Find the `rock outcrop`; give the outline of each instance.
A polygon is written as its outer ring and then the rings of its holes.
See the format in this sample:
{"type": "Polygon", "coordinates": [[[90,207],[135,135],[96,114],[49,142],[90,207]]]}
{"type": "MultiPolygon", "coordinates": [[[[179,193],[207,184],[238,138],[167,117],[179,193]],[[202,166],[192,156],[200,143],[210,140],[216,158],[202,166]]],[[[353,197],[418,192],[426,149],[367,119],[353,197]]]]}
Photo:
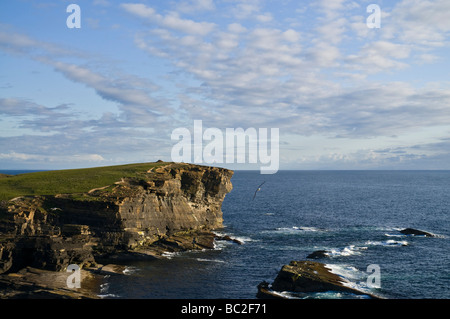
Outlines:
{"type": "Polygon", "coordinates": [[[124,177],[113,185],[97,188],[82,194],[61,194],[54,196],[29,196],[16,198],[2,204],[0,208],[0,273],[17,272],[26,267],[32,267],[38,269],[60,271],[65,270],[69,264],[76,264],[82,267],[94,267],[100,261],[110,258],[155,258],[165,251],[179,251],[197,249],[213,248],[215,235],[210,231],[222,227],[223,220],[221,206],[225,196],[232,188],[231,179],[233,172],[225,169],[187,164],[168,163],[141,173],[136,177],[124,177]]]}
{"type": "Polygon", "coordinates": [[[306,258],[310,259],[314,259],[327,258],[329,257],[329,252],[325,250],[317,250],[307,256],[306,258]]]}
{"type": "Polygon", "coordinates": [[[80,288],[74,289],[67,287],[67,279],[69,274],[65,272],[57,272],[30,267],[26,267],[15,273],[4,274],[0,276],[0,299],[99,299],[100,287],[103,276],[100,275],[93,271],[82,269],[80,271],[80,288]]]}
{"type": "Polygon", "coordinates": [[[259,284],[257,298],[286,298],[284,293],[290,294],[295,296],[306,297],[306,293],[311,293],[333,291],[348,293],[356,295],[365,295],[371,298],[379,298],[375,296],[348,286],[349,282],[340,276],[331,272],[331,270],[325,264],[311,261],[291,261],[288,265],[284,265],[278,274],[271,286],[266,282],[259,284]]]}
{"type": "Polygon", "coordinates": [[[400,231],[400,232],[405,235],[421,236],[430,237],[435,237],[435,235],[431,233],[415,229],[411,228],[407,228],[400,231]]]}

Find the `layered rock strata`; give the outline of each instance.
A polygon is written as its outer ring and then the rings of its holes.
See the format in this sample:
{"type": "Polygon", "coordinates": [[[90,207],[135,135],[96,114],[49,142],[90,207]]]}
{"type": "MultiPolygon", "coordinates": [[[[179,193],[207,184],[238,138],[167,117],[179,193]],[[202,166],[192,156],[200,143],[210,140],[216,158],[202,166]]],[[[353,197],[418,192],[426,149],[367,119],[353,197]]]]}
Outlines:
{"type": "Polygon", "coordinates": [[[69,264],[76,264],[82,267],[95,267],[98,262],[111,258],[157,258],[163,251],[178,251],[197,249],[213,248],[215,235],[210,231],[222,227],[223,220],[221,206],[226,194],[232,190],[231,178],[234,172],[225,169],[187,164],[170,163],[143,172],[137,177],[124,177],[113,185],[107,185],[82,194],[61,194],[54,196],[31,196],[16,198],[2,204],[0,214],[0,274],[17,272],[26,267],[32,267],[38,269],[60,271],[65,270],[69,264]]]}

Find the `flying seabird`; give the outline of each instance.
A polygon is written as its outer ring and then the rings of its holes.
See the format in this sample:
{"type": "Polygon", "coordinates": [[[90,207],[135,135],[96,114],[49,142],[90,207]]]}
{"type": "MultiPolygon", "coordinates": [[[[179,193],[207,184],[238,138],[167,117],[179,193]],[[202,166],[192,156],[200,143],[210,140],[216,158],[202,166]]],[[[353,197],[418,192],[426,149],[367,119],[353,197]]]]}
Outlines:
{"type": "Polygon", "coordinates": [[[260,185],[259,185],[254,194],[253,199],[254,200],[256,196],[257,192],[261,190],[261,186],[265,183],[265,181],[260,185]]]}

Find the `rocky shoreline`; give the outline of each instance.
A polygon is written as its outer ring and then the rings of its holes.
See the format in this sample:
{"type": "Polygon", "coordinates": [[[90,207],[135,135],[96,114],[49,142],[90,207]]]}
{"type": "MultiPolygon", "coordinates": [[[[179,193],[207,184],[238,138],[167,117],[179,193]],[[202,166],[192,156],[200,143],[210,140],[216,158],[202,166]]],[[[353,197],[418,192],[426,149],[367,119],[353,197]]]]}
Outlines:
{"type": "MultiPolygon", "coordinates": [[[[362,298],[375,299],[384,299],[384,298],[367,291],[360,290],[352,287],[352,284],[340,275],[336,274],[325,264],[320,262],[307,260],[297,261],[293,260],[287,265],[282,266],[282,267],[272,284],[265,281],[260,283],[257,287],[257,298],[264,299],[277,299],[308,298],[308,294],[313,293],[329,292],[329,291],[345,293],[362,298]]],[[[399,229],[399,233],[408,236],[413,236],[436,237],[435,234],[412,228],[399,229]]],[[[330,258],[331,252],[326,250],[317,250],[308,255],[307,259],[321,260],[330,258]]]]}
{"type": "Polygon", "coordinates": [[[316,293],[332,291],[341,292],[373,299],[381,299],[378,296],[350,287],[345,279],[338,275],[333,273],[325,264],[313,261],[292,261],[287,265],[283,266],[272,284],[265,282],[259,283],[258,288],[257,297],[263,299],[277,299],[306,298],[308,293],[316,293]]]}
{"type": "MultiPolygon", "coordinates": [[[[0,203],[0,299],[102,299],[101,287],[106,276],[123,276],[128,262],[144,260],[148,261],[164,258],[163,254],[196,250],[214,249],[217,241],[229,241],[240,245],[239,240],[226,235],[217,235],[214,231],[222,228],[223,218],[221,208],[224,198],[232,189],[231,179],[233,172],[225,169],[188,164],[166,163],[140,173],[137,177],[125,177],[111,185],[97,187],[81,194],[68,194],[24,196],[0,203]],[[70,273],[66,271],[70,265],[80,266],[80,288],[69,288],[67,281],[70,273]]],[[[336,291],[373,299],[381,297],[351,287],[345,279],[333,273],[324,263],[308,260],[293,261],[282,267],[272,284],[263,282],[258,285],[256,298],[268,299],[305,298],[309,293],[336,291]]],[[[399,230],[402,235],[413,236],[436,237],[432,233],[410,228],[399,230]]],[[[317,260],[330,258],[330,251],[317,250],[305,258],[317,260]]]]}
{"type": "Polygon", "coordinates": [[[232,190],[231,178],[234,172],[225,169],[188,164],[167,163],[142,173],[139,177],[124,177],[115,184],[97,188],[82,194],[59,194],[55,196],[26,196],[3,202],[0,209],[0,298],[98,298],[101,281],[105,274],[123,274],[119,265],[131,260],[152,260],[161,257],[164,252],[176,252],[194,250],[213,249],[217,240],[233,240],[219,237],[212,231],[222,227],[223,220],[221,206],[226,194],[232,190]],[[81,268],[81,288],[68,289],[66,281],[69,274],[65,269],[74,264],[81,268]]]}

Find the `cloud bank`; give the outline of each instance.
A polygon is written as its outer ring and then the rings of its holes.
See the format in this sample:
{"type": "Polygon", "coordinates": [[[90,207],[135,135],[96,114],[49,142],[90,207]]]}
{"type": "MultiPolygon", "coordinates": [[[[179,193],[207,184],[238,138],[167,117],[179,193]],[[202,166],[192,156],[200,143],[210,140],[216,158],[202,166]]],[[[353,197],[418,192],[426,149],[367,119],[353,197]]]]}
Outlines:
{"type": "Polygon", "coordinates": [[[39,40],[3,24],[0,30],[0,48],[6,55],[29,59],[50,68],[67,80],[91,90],[103,100],[115,106],[115,110],[104,110],[98,118],[86,118],[78,113],[73,100],[57,105],[43,105],[31,97],[10,96],[0,99],[0,111],[16,134],[0,137],[1,153],[5,161],[15,156],[26,161],[26,153],[35,156],[58,156],[50,146],[58,144],[58,152],[105,163],[126,161],[125,153],[137,160],[169,159],[171,146],[170,133],[176,127],[191,127],[194,120],[201,119],[205,125],[222,129],[230,127],[275,127],[280,129],[283,159],[281,166],[288,168],[450,168],[447,138],[450,132],[450,87],[442,69],[449,64],[449,41],[450,24],[445,13],[450,9],[448,1],[399,1],[382,4],[381,29],[369,29],[366,24],[368,3],[342,0],[301,2],[285,1],[277,5],[264,1],[237,1],[187,0],[182,2],[153,5],[145,3],[97,3],[121,17],[115,32],[125,32],[129,45],[126,49],[141,60],[126,62],[144,65],[148,61],[162,66],[150,77],[130,71],[109,59],[99,59],[104,53],[91,48],[73,50],[53,39],[39,40]],[[34,153],[30,144],[39,144],[34,153]]]}

